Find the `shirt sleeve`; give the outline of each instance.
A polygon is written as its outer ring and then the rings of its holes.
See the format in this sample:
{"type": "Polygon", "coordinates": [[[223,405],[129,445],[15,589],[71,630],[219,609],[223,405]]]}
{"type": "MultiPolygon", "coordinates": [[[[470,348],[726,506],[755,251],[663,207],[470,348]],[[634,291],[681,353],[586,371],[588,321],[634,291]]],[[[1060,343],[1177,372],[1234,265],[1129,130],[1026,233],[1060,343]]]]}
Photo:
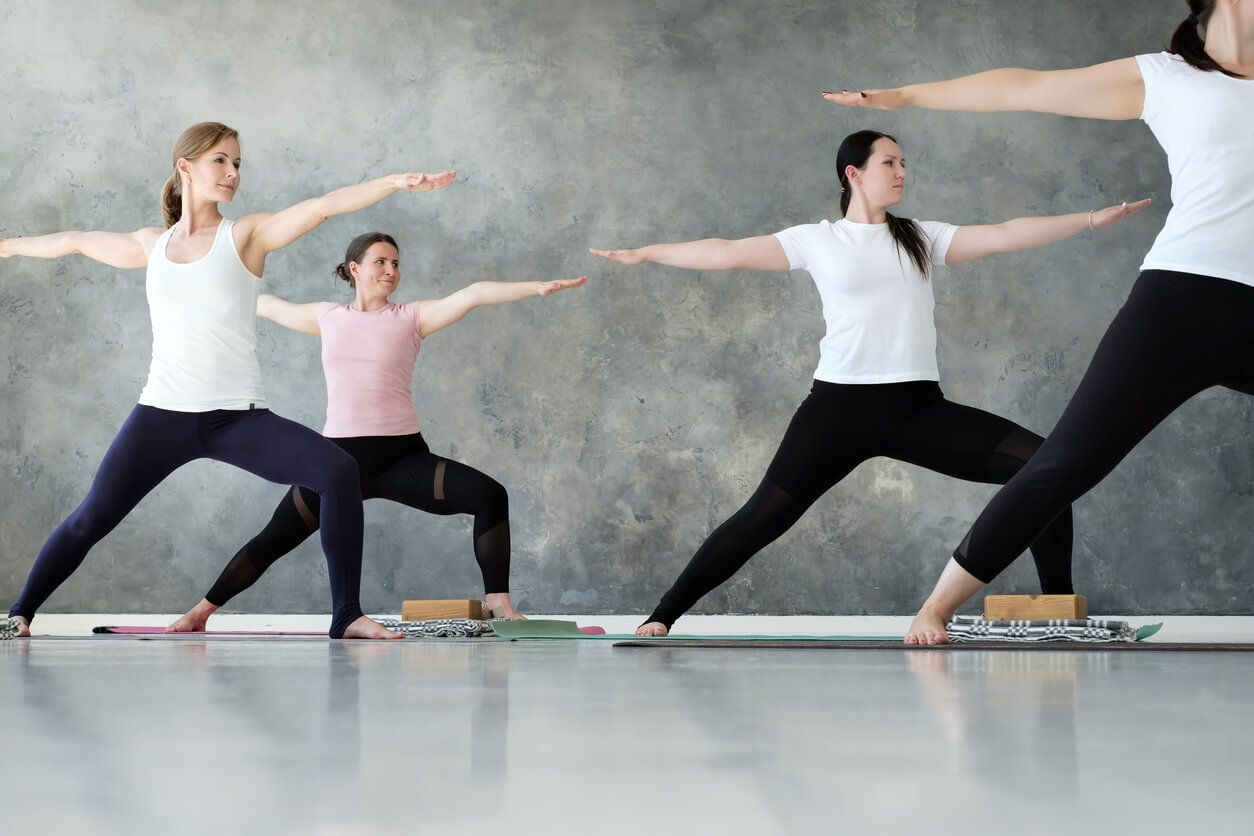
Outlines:
{"type": "Polygon", "coordinates": [[[813,232],[818,226],[814,224],[807,224],[792,227],[773,234],[781,245],[789,261],[790,270],[799,270],[808,269],[808,246],[812,239],[813,232]]]}
{"type": "Polygon", "coordinates": [[[403,303],[403,307],[410,318],[413,326],[413,333],[416,345],[420,347],[423,339],[420,328],[419,312],[420,302],[416,301],[408,303],[403,303]]]}
{"type": "Polygon", "coordinates": [[[922,231],[927,242],[930,259],[934,265],[944,265],[947,253],[955,234],[959,227],[945,222],[925,221],[916,221],[922,231]]]}
{"type": "Polygon", "coordinates": [[[334,308],[336,307],[336,304],[331,302],[324,301],[319,303],[316,314],[316,318],[320,326],[323,321],[325,316],[334,308]]]}
{"type": "Polygon", "coordinates": [[[1165,79],[1173,57],[1167,53],[1137,55],[1136,59],[1143,78],[1145,92],[1143,108],[1140,119],[1151,125],[1161,113],[1161,101],[1165,79]]]}

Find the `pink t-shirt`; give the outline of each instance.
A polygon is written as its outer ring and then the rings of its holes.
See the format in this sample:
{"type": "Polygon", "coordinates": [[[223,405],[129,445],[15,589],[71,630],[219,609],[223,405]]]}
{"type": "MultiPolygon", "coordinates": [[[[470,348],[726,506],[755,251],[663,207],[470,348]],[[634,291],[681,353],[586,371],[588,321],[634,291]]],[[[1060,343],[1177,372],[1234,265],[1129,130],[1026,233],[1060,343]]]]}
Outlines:
{"type": "Polygon", "coordinates": [[[322,340],[322,358],[328,397],[327,418],[323,434],[328,437],[394,436],[418,433],[420,429],[412,401],[411,380],[422,340],[418,324],[418,303],[390,304],[384,309],[371,312],[356,311],[347,305],[325,302],[319,305],[318,319],[322,340]]]}

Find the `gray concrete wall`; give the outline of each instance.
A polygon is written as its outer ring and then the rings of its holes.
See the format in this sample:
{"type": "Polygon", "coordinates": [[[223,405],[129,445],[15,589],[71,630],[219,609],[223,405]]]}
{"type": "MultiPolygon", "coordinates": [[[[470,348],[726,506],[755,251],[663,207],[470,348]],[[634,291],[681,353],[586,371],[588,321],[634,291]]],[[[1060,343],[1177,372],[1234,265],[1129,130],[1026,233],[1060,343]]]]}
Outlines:
{"type": "MultiPolygon", "coordinates": [[[[629,270],[587,256],[586,247],[765,233],[837,214],[833,154],[842,135],[869,126],[899,135],[914,177],[902,213],[963,224],[1081,210],[1148,194],[1156,205],[1122,228],[1037,251],[941,270],[936,278],[942,383],[948,395],[1047,432],[1073,392],[1102,332],[1122,302],[1170,203],[1165,159],[1143,123],[1084,122],[1050,116],[838,111],[819,99],[821,89],[892,85],[1011,65],[1054,69],[1161,49],[1184,10],[1177,0],[1143,0],[1135,6],[1079,0],[787,0],[359,2],[39,2],[20,0],[0,6],[0,82],[6,110],[0,149],[0,237],[73,228],[131,229],[158,223],[157,197],[174,137],[191,122],[216,118],[241,130],[246,167],[232,215],[268,209],[392,170],[458,168],[457,185],[434,195],[400,195],[356,216],[334,219],[269,261],[267,287],[296,301],[346,298],[328,275],[352,235],[377,227],[397,234],[405,273],[398,300],[440,296],[474,280],[593,275],[585,290],[482,311],[426,343],[415,380],[417,411],[433,449],[489,471],[512,492],[515,598],[526,612],[647,612],[710,530],[737,509],[761,478],[792,412],[808,390],[822,330],[818,296],[807,274],[693,273],[653,266],[629,270]]],[[[152,344],[141,271],[122,272],[74,258],[0,261],[0,471],[0,600],[13,601],[44,538],[82,499],[103,453],[143,386],[152,344]]],[[[1254,401],[1217,389],[1186,404],[1077,507],[1077,583],[1097,611],[1251,613],[1254,401]]],[[[697,611],[771,613],[906,613],[916,609],[952,548],[993,491],[889,461],[867,462],[697,611]]],[[[101,544],[48,603],[47,611],[176,611],[198,600],[228,556],[264,523],[282,490],[217,463],[198,462],[174,474],[101,544]]],[[[395,611],[401,598],[470,596],[480,592],[466,518],[440,518],[369,502],[362,600],[368,611],[395,611]]],[[[316,340],[258,324],[268,391],[275,411],[320,428],[326,403],[316,340]]],[[[329,599],[320,549],[308,543],[235,603],[237,611],[326,611],[329,599]]],[[[1034,591],[1029,559],[998,581],[993,591],[1034,591]]]]}

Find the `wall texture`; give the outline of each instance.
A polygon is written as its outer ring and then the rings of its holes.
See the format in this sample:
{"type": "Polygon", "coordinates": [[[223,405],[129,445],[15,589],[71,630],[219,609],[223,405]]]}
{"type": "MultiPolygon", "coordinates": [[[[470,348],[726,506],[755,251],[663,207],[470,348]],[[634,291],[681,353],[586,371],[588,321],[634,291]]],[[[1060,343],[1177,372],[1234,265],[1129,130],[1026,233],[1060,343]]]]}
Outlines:
{"type": "MultiPolygon", "coordinates": [[[[297,301],[346,298],[329,276],[350,236],[379,227],[401,241],[404,276],[398,301],[442,295],[478,278],[525,279],[592,274],[586,289],[479,312],[426,343],[414,382],[419,416],[433,449],[489,471],[512,491],[515,599],[525,612],[647,612],[709,531],[738,507],[759,481],[793,411],[807,391],[822,330],[817,294],[807,274],[693,273],[653,266],[627,270],[587,255],[586,249],[719,235],[738,238],[837,215],[833,155],[842,135],[871,126],[898,134],[913,168],[904,214],[963,223],[1081,210],[1148,194],[1156,205],[1124,226],[1047,249],[939,271],[936,280],[942,382],[947,394],[1047,432],[1072,394],[1104,328],[1121,304],[1170,203],[1165,159],[1144,124],[1088,122],[1048,116],[849,112],[823,103],[819,91],[941,78],[1006,65],[1059,69],[1160,49],[1185,11],[1177,0],[1125,4],[1034,0],[704,0],[381,2],[58,3],[19,0],[0,6],[0,81],[7,117],[0,143],[0,238],[70,228],[130,229],[159,223],[157,200],[173,138],[192,121],[219,119],[243,132],[244,183],[230,215],[273,209],[344,184],[399,170],[460,170],[456,186],[432,195],[399,195],[359,215],[335,219],[269,260],[267,287],[297,301]]],[[[74,258],[0,261],[0,602],[13,601],[45,536],[83,497],[103,453],[143,386],[151,340],[142,276],[74,258]]],[[[1216,389],[1184,406],[1077,506],[1077,584],[1100,612],[1251,613],[1254,400],[1216,389]]],[[[991,491],[882,459],[866,463],[698,611],[772,613],[911,613],[991,491]]],[[[216,463],[198,462],[173,475],[106,539],[47,604],[48,611],[180,611],[200,598],[225,560],[265,522],[282,489],[216,463]]],[[[402,598],[472,596],[480,591],[467,518],[437,518],[377,501],[368,504],[363,600],[367,611],[396,611],[402,598]]],[[[261,322],[258,335],[273,409],[318,428],[326,407],[316,340],[261,322]]],[[[329,599],[321,552],[311,540],[233,604],[238,611],[325,612],[329,599]]],[[[1034,591],[1027,558],[996,583],[994,591],[1034,591]]]]}

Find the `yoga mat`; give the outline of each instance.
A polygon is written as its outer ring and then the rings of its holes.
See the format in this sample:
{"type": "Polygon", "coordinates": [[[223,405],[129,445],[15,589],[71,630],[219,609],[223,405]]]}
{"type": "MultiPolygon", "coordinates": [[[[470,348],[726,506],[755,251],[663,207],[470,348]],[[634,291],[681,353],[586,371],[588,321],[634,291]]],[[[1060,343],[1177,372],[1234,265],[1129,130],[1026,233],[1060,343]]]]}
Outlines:
{"type": "Polygon", "coordinates": [[[830,637],[819,639],[807,637],[786,638],[780,637],[640,638],[616,641],[612,647],[642,647],[750,649],[826,649],[937,651],[994,650],[999,651],[1067,651],[1086,652],[1129,651],[1177,651],[1194,652],[1207,651],[1254,652],[1254,643],[1154,642],[1080,642],[1071,641],[1027,642],[994,641],[986,642],[962,642],[939,645],[906,645],[900,640],[866,639],[850,637],[830,637]]]}
{"type": "Polygon", "coordinates": [[[627,638],[626,634],[614,635],[607,635],[603,628],[595,626],[580,627],[573,621],[546,619],[520,619],[516,620],[491,620],[490,625],[497,636],[509,639],[540,639],[544,638],[577,639],[598,638],[602,639],[627,638]]]}
{"type": "Polygon", "coordinates": [[[164,627],[150,626],[97,626],[91,631],[95,634],[151,635],[174,636],[287,636],[325,636],[327,632],[246,630],[238,631],[198,631],[174,633],[168,633],[164,627]]]}

